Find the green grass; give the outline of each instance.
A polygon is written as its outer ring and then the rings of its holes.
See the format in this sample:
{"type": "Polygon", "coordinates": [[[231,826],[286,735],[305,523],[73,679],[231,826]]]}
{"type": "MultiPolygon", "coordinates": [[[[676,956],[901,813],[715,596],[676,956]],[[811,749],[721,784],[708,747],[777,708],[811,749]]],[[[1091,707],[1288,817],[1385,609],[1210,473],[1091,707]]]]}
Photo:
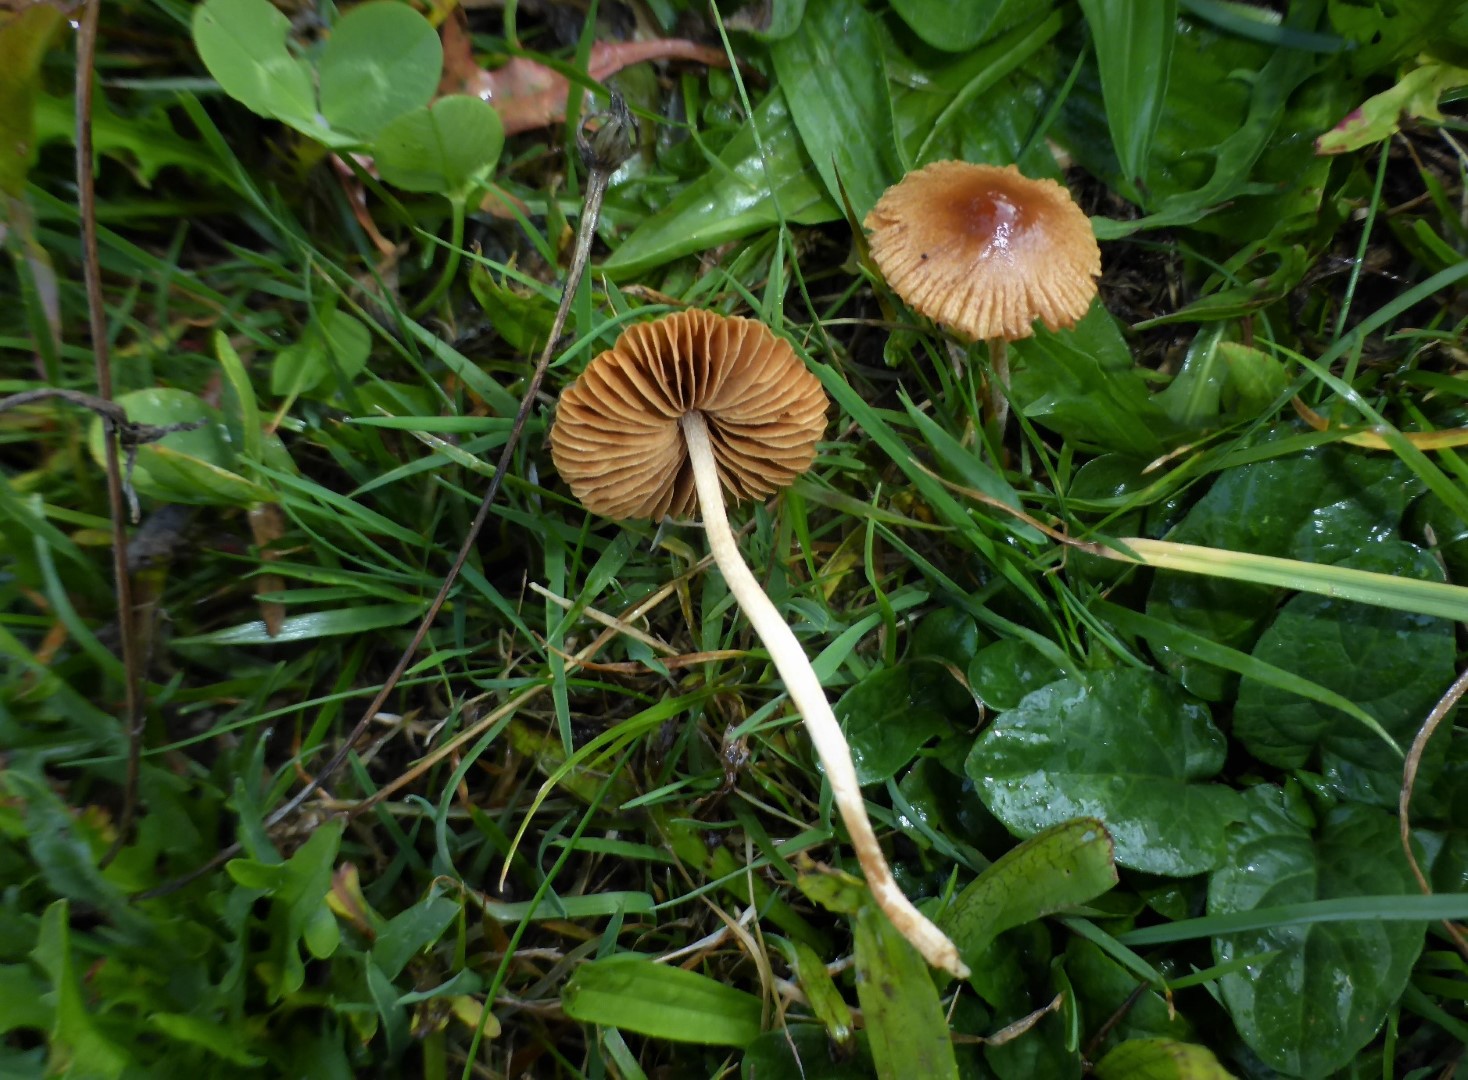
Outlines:
{"type": "MultiPolygon", "coordinates": [[[[195,5],[156,0],[102,10],[94,111],[102,294],[115,393],[133,421],[205,423],[141,448],[131,476],[143,513],[128,531],[136,619],[118,626],[100,423],[65,400],[0,412],[0,1076],[759,1077],[1418,1077],[1460,1069],[1468,1011],[1468,951],[1444,920],[1468,920],[1468,743],[1452,711],[1413,760],[1409,861],[1401,839],[1402,760],[1457,675],[1468,555],[1468,468],[1452,446],[1424,450],[1411,434],[1468,427],[1460,370],[1464,337],[1463,92],[1448,72],[1440,119],[1410,117],[1326,158],[1313,140],[1422,63],[1468,66],[1468,31],[1452,4],[1293,3],[1288,14],[1217,2],[955,6],[933,0],[774,2],[767,28],[681,0],[638,5],[644,30],[726,49],[732,67],[639,63],[608,77],[640,120],[638,150],[610,184],[589,269],[487,524],[426,639],[342,770],[291,812],[382,686],[447,573],[502,452],[561,290],[587,180],[570,122],[508,137],[465,140],[405,173],[380,129],[430,130],[422,72],[371,113],[341,100],[315,118],[313,71],[249,82],[254,55],[368,75],[389,40],[335,48],[301,15],[214,82],[194,47],[195,5]],[[690,522],[608,523],[583,511],[554,472],[546,441],[553,397],[628,326],[688,305],[760,318],[792,342],[833,401],[814,468],[779,497],[733,512],[744,554],[809,653],[855,749],[868,807],[902,887],[958,942],[974,973],[965,986],[930,973],[873,907],[797,716],[690,522]],[[1079,325],[1012,344],[1008,425],[986,414],[988,357],[907,310],[867,261],[861,218],[903,172],[951,157],[1064,180],[1092,218],[1105,260],[1099,300],[1079,325]],[[137,647],[143,708],[136,827],[122,835],[129,752],[121,633],[137,647]],[[387,157],[388,169],[335,169],[317,138],[387,157]],[[357,199],[391,248],[379,249],[353,208],[357,199]],[[1291,406],[1296,397],[1330,425],[1317,432],[1291,406]]],[[[0,312],[0,395],[49,388],[95,393],[71,128],[74,56],[46,14],[0,18],[0,142],[37,141],[33,159],[0,161],[7,268],[0,312]]],[[[513,6],[468,12],[476,59],[547,58],[577,78],[627,26],[609,5],[590,21],[513,6]]]]}

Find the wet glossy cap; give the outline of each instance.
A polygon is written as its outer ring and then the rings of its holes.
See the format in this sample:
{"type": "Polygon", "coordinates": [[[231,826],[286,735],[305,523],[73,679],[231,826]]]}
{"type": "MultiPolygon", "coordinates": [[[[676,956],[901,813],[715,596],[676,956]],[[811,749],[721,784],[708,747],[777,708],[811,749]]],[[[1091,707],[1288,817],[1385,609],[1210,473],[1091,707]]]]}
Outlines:
{"type": "Polygon", "coordinates": [[[550,437],[553,462],[578,499],[592,511],[617,519],[686,516],[697,501],[680,418],[689,411],[703,413],[723,486],[737,499],[764,497],[787,485],[813,464],[816,442],[824,430],[827,399],[824,390],[787,343],[757,321],[692,309],[629,328],[562,393],[550,437]]]}
{"type": "Polygon", "coordinates": [[[1085,313],[1096,293],[1101,257],[1089,220],[1063,186],[1053,181],[1027,179],[1014,166],[998,167],[945,160],[912,173],[886,191],[865,219],[872,255],[889,285],[912,309],[973,339],[1030,337],[1036,319],[1052,330],[1070,327],[1085,313]]]}

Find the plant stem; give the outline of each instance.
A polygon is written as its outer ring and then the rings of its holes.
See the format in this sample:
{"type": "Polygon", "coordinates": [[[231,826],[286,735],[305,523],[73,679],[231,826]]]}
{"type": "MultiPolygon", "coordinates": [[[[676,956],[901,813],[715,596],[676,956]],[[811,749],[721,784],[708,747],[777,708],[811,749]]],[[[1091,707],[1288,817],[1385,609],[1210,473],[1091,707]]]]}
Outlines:
{"type": "Polygon", "coordinates": [[[704,419],[699,412],[689,412],[681,420],[711,551],[734,597],[764,643],[800,714],[832,788],[833,796],[874,899],[900,933],[933,965],[962,978],[969,973],[952,941],[912,905],[893,878],[868,817],[848,745],[818,679],[801,645],[753,576],[739,552],[726,515],[721,486],[704,419]]]}
{"type": "Polygon", "coordinates": [[[461,258],[465,230],[466,212],[465,198],[461,195],[450,196],[452,212],[451,235],[447,260],[433,289],[414,309],[412,313],[416,319],[433,309],[446,293],[454,278],[461,258]]]}

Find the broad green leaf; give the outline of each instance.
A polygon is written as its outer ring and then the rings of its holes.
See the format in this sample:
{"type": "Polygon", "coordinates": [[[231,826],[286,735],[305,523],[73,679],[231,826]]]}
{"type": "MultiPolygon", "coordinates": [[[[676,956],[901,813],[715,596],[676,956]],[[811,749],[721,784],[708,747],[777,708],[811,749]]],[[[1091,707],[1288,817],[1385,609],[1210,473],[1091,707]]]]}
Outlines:
{"type": "Polygon", "coordinates": [[[859,783],[866,785],[890,779],[910,761],[923,744],[952,730],[950,723],[923,691],[913,685],[917,674],[909,664],[875,670],[846,692],[835,706],[835,713],[848,739],[859,783]]]}
{"type": "Polygon", "coordinates": [[[998,934],[1011,928],[1087,902],[1111,889],[1117,882],[1110,837],[1100,821],[1081,819],[1051,827],[1008,852],[959,893],[944,914],[941,923],[972,969],[977,967],[984,951],[998,934]]]}
{"type": "Polygon", "coordinates": [[[900,178],[903,170],[895,139],[892,103],[889,96],[878,20],[857,0],[815,0],[809,7],[798,33],[779,41],[771,50],[775,71],[796,128],[833,204],[841,205],[843,189],[857,220],[862,220],[886,188],[900,178]]]}
{"type": "Polygon", "coordinates": [[[669,965],[657,964],[643,956],[623,953],[586,963],[578,967],[562,991],[562,1006],[566,1015],[573,1019],[673,1041],[713,1045],[745,1046],[759,1035],[762,1005],[757,997],[700,974],[669,965]]]}
{"type": "Polygon", "coordinates": [[[470,268],[469,281],[471,292],[498,334],[517,352],[526,355],[537,355],[544,346],[554,321],[555,304],[540,293],[519,290],[511,285],[507,278],[502,284],[481,264],[476,263],[470,268]]]}
{"type": "Polygon", "coordinates": [[[1095,1075],[1098,1080],[1232,1080],[1232,1074],[1225,1070],[1211,1051],[1203,1046],[1159,1038],[1132,1040],[1121,1044],[1107,1054],[1096,1066],[1095,1075]]]}
{"type": "Polygon", "coordinates": [[[321,112],[332,128],[357,135],[366,143],[390,121],[431,102],[441,76],[443,57],[439,38],[431,23],[410,6],[395,0],[376,0],[351,8],[334,26],[317,66],[321,112]]]}
{"type": "Polygon", "coordinates": [[[208,0],[193,12],[193,38],[203,63],[225,93],[259,115],[280,119],[306,132],[326,130],[316,116],[316,99],[308,66],[291,55],[285,42],[291,27],[288,17],[267,0],[208,0]]]}
{"type": "Polygon", "coordinates": [[[54,1023],[49,1034],[48,1074],[105,1078],[112,1080],[134,1065],[129,1053],[97,1026],[84,1001],[70,941],[69,906],[63,899],[48,905],[41,918],[39,938],[31,955],[50,981],[54,1000],[54,1023]]]}
{"type": "Polygon", "coordinates": [[[958,1067],[938,989],[925,961],[868,897],[853,914],[857,992],[878,1080],[903,1080],[910,1077],[922,1077],[926,1080],[958,1080],[958,1067]]]}
{"type": "Polygon", "coordinates": [[[1029,643],[1013,639],[1005,639],[988,646],[976,653],[967,670],[970,688],[989,709],[1002,711],[1016,708],[1025,696],[1060,677],[1061,673],[1055,664],[1029,643]]]}
{"type": "MultiPolygon", "coordinates": [[[[239,474],[240,461],[221,412],[186,390],[155,386],[125,394],[116,398],[131,422],[160,426],[200,423],[198,428],[173,432],[139,448],[131,480],[139,494],[177,503],[239,505],[270,500],[271,490],[239,474]]],[[[99,466],[104,460],[104,436],[101,420],[93,421],[87,445],[99,466]]]]}
{"type": "Polygon", "coordinates": [[[381,129],[371,147],[382,180],[405,190],[461,197],[497,163],[505,137],[498,113],[488,103],[469,95],[450,95],[399,117],[381,129]]]}
{"type": "Polygon", "coordinates": [[[951,0],[893,0],[892,7],[914,33],[926,43],[938,49],[953,52],[967,51],[991,36],[1001,32],[1021,19],[1033,14],[1035,6],[1032,0],[972,0],[956,3],[951,0]]]}
{"type": "Polygon", "coordinates": [[[1106,115],[1125,186],[1138,200],[1147,187],[1148,158],[1153,136],[1160,121],[1167,87],[1177,23],[1177,0],[1150,0],[1142,4],[1132,0],[1080,0],[1094,43],[1106,115]]]}
{"type": "Polygon", "coordinates": [[[1153,398],[1147,384],[1133,368],[1132,358],[1113,317],[1097,305],[1071,331],[1055,332],[1038,329],[1034,336],[1011,344],[1014,367],[1010,396],[1017,410],[1028,418],[1080,444],[1148,459],[1160,454],[1166,441],[1180,431],[1153,398]]]}
{"type": "MultiPolygon", "coordinates": [[[[1252,954],[1275,953],[1219,980],[1223,999],[1241,1036],[1268,1065],[1292,1076],[1324,1077],[1345,1066],[1374,1036],[1405,986],[1424,941],[1424,923],[1365,920],[1243,932],[1213,939],[1213,952],[1218,964],[1252,954]]],[[[1321,899],[1390,894],[1415,894],[1418,890],[1402,852],[1396,817],[1368,807],[1345,804],[1327,812],[1317,827],[1300,804],[1279,788],[1260,786],[1245,794],[1246,818],[1229,836],[1229,859],[1210,879],[1208,913],[1214,915],[1321,899]]]]}
{"type": "Polygon", "coordinates": [[[26,964],[0,964],[0,1035],[21,1029],[50,1030],[55,1023],[55,1004],[44,999],[46,991],[44,984],[40,983],[26,964]]]}
{"type": "MultiPolygon", "coordinates": [[[[1254,647],[1255,657],[1336,690],[1369,712],[1398,746],[1404,748],[1455,676],[1454,626],[1446,620],[1303,594],[1287,603],[1254,647]]],[[[1247,678],[1242,681],[1234,716],[1234,733],[1259,760],[1286,770],[1307,766],[1322,773],[1326,782],[1345,799],[1395,808],[1402,783],[1402,757],[1384,752],[1379,736],[1334,710],[1247,678]]],[[[1415,578],[1441,579],[1441,570],[1428,554],[1397,540],[1363,546],[1345,565],[1415,578]]],[[[1418,781],[1424,788],[1432,782],[1447,744],[1437,739],[1423,761],[1418,781]]]]}
{"type": "Polygon", "coordinates": [[[777,87],[755,108],[753,116],[719,155],[719,165],[691,184],[659,212],[641,222],[600,269],[621,280],[681,256],[704,251],[778,222],[777,203],[786,220],[806,226],[840,219],[841,213],[828,198],[805,152],[782,92],[777,87]],[[766,153],[763,164],[756,143],[755,126],[766,153]]]}
{"type": "Polygon", "coordinates": [[[1224,829],[1242,813],[1237,793],[1222,785],[1202,783],[1222,768],[1227,743],[1209,718],[1208,709],[1160,674],[1136,669],[1111,669],[1090,674],[1085,681],[1064,678],[1028,695],[1016,709],[1002,714],[976,741],[964,765],[985,804],[1016,835],[1027,836],[1074,817],[1099,817],[1113,837],[1117,864],[1157,874],[1185,876],[1209,870],[1224,858],[1224,829]]]}
{"type": "MultiPolygon", "coordinates": [[[[1392,457],[1331,446],[1225,470],[1167,540],[1323,564],[1338,562],[1355,551],[1366,539],[1393,536],[1408,501],[1418,489],[1404,466],[1392,457]]],[[[1234,649],[1249,651],[1277,602],[1277,590],[1270,587],[1164,571],[1155,577],[1146,612],[1234,649]]],[[[1230,681],[1221,671],[1160,647],[1159,655],[1191,691],[1211,700],[1224,697],[1230,681]]]]}
{"type": "Polygon", "coordinates": [[[45,53],[63,19],[62,11],[47,4],[34,4],[23,8],[0,25],[0,193],[16,199],[23,194],[26,176],[36,147],[34,108],[38,88],[37,77],[45,53]]]}

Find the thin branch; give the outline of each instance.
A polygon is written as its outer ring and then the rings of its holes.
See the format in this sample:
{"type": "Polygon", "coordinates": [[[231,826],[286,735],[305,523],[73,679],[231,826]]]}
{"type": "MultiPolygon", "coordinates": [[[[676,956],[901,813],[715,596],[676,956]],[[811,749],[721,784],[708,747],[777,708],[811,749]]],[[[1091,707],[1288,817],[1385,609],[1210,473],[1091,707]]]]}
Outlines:
{"type": "MultiPolygon", "coordinates": [[[[621,96],[613,93],[608,112],[587,117],[578,133],[578,151],[588,171],[586,193],[572,258],[554,320],[544,348],[527,386],[494,474],[458,552],[438,592],[391,673],[336,752],[310,782],[266,818],[265,827],[273,828],[291,816],[341,768],[412,662],[475,545],[508,469],[554,352],[586,268],[610,177],[631,154],[636,142],[636,123],[621,96]],[[588,124],[599,119],[601,126],[588,135],[588,124]]],[[[217,868],[241,851],[238,841],[183,878],[150,891],[150,895],[172,890],[217,868]]]]}
{"type": "MultiPolygon", "coordinates": [[[[123,474],[119,454],[119,429],[109,424],[104,441],[116,605],[125,683],[124,723],[128,745],[122,804],[116,838],[100,862],[105,867],[130,840],[136,814],[142,737],[146,718],[141,697],[141,657],[136,642],[131,582],[126,553],[127,546],[123,474]]],[[[113,393],[98,248],[92,134],[93,77],[101,0],[86,0],[78,30],[76,76],[76,173],[82,245],[82,266],[86,290],[97,394],[110,403],[113,393]]]]}

